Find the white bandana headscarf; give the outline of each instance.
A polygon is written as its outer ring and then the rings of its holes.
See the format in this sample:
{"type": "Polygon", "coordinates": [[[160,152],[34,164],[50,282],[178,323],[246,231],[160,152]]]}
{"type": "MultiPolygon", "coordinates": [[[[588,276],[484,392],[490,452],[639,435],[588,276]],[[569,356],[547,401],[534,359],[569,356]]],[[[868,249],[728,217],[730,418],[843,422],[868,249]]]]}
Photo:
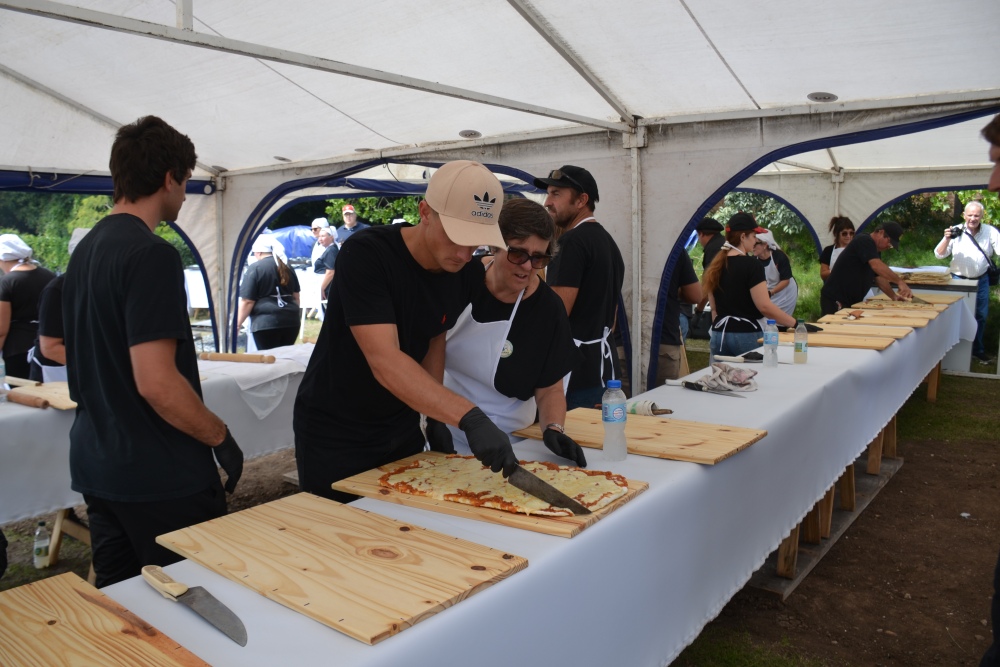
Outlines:
{"type": "Polygon", "coordinates": [[[768,230],[769,231],[759,232],[756,234],[756,238],[761,241],[765,242],[771,250],[780,250],[780,248],[776,242],[774,238],[772,233],[768,230]]]}
{"type": "Polygon", "coordinates": [[[284,247],[279,241],[268,234],[261,234],[254,242],[251,249],[252,253],[260,252],[263,253],[270,253],[281,259],[283,263],[287,264],[287,258],[284,247]]]}
{"type": "Polygon", "coordinates": [[[0,236],[0,261],[16,261],[22,264],[30,261],[33,254],[32,249],[28,246],[15,234],[4,234],[0,236]]]}

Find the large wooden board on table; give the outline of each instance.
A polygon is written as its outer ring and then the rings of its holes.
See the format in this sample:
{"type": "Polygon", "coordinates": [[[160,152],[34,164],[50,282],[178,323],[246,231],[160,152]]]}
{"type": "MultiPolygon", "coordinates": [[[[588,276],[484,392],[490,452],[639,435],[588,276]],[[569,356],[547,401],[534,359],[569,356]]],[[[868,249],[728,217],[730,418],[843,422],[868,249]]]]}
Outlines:
{"type": "MultiPolygon", "coordinates": [[[[336,490],[436,512],[568,538],[572,538],[648,488],[647,482],[629,480],[629,491],[610,505],[589,515],[579,516],[554,517],[520,514],[492,508],[478,507],[399,492],[379,485],[378,479],[386,472],[406,465],[416,458],[427,458],[446,455],[436,452],[424,452],[360,474],[335,482],[332,487],[336,490]]],[[[590,465],[595,468],[600,466],[590,465]]]]}
{"type": "Polygon", "coordinates": [[[863,317],[859,319],[849,319],[850,310],[845,309],[831,315],[824,315],[816,322],[821,326],[827,323],[835,323],[868,325],[904,326],[914,328],[922,328],[928,325],[929,319],[921,317],[897,317],[890,313],[885,313],[881,311],[864,311],[863,317]]]}
{"type": "Polygon", "coordinates": [[[864,336],[885,337],[897,339],[903,338],[915,331],[912,327],[879,325],[868,325],[860,323],[856,321],[846,323],[821,323],[823,333],[857,336],[864,336]]]}
{"type": "MultiPolygon", "coordinates": [[[[914,295],[931,304],[938,305],[949,305],[965,298],[965,295],[960,293],[953,293],[934,291],[935,292],[925,291],[917,288],[918,292],[914,295]]],[[[874,301],[881,303],[893,303],[885,294],[880,294],[867,300],[874,301]]]]}
{"type": "Polygon", "coordinates": [[[365,643],[375,644],[441,611],[527,567],[527,559],[305,493],[301,493],[157,537],[160,544],[287,607],[365,643]]]}
{"type": "Polygon", "coordinates": [[[202,666],[207,664],[175,641],[132,613],[73,573],[65,573],[14,588],[0,593],[0,665],[11,667],[26,665],[48,666],[57,665],[119,666],[123,665],[164,666],[202,666]]]}
{"type": "MultiPolygon", "coordinates": [[[[895,338],[884,336],[883,337],[850,335],[824,331],[824,332],[808,333],[808,346],[815,347],[846,348],[880,350],[884,350],[895,342],[895,338]]],[[[794,343],[794,334],[781,332],[779,336],[779,343],[794,343]]]]}
{"type": "Polygon", "coordinates": [[[13,393],[18,393],[29,396],[42,398],[48,401],[51,407],[62,410],[71,410],[77,408],[77,403],[70,398],[68,388],[67,382],[51,382],[32,386],[24,386],[15,388],[10,391],[13,393]]]}
{"type": "MultiPolygon", "coordinates": [[[[766,436],[767,431],[738,427],[673,419],[663,417],[629,414],[626,424],[626,441],[629,454],[712,465],[731,456],[766,436]]],[[[577,408],[568,412],[564,426],[566,433],[582,446],[603,449],[604,431],[600,409],[577,408]]],[[[540,424],[535,424],[512,434],[522,437],[542,440],[540,424]]]]}
{"type": "Polygon", "coordinates": [[[854,309],[873,310],[898,311],[908,313],[912,312],[927,316],[931,319],[935,318],[938,313],[942,312],[948,308],[950,304],[932,304],[934,303],[923,304],[914,302],[896,301],[891,301],[887,300],[871,300],[855,304],[850,307],[854,309]]]}

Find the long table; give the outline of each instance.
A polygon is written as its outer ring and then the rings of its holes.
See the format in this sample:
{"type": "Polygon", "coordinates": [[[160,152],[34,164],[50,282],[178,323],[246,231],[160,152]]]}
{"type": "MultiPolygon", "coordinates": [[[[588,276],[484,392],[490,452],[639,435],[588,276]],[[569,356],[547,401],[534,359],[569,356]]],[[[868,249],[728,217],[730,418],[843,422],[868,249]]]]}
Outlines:
{"type": "MultiPolygon", "coordinates": [[[[205,587],[238,613],[248,629],[249,643],[243,650],[180,605],[170,604],[137,577],[104,589],[106,593],[210,663],[257,665],[314,661],[317,655],[330,664],[431,666],[466,664],[506,666],[513,664],[595,665],[662,665],[670,662],[723,607],[887,423],[950,348],[975,334],[975,321],[962,303],[945,310],[935,321],[882,351],[822,348],[809,349],[809,364],[758,368],[759,390],[740,401],[663,386],[642,396],[674,410],[673,417],[768,430],[769,435],[742,452],[711,467],[629,455],[623,463],[602,463],[599,452],[588,450],[591,466],[649,482],[649,490],[571,540],[365,499],[355,502],[359,508],[527,557],[527,569],[374,646],[363,645],[187,560],[165,568],[178,580],[205,587]]],[[[539,441],[514,443],[521,458],[556,460],[539,441]]],[[[789,361],[793,350],[782,347],[778,356],[789,361]]]]}
{"type": "MultiPolygon", "coordinates": [[[[74,419],[75,411],[42,410],[9,403],[0,403],[0,524],[53,512],[82,503],[82,496],[70,488],[69,457],[69,432],[74,419]]],[[[251,378],[237,379],[225,373],[226,364],[219,362],[200,362],[203,394],[207,407],[225,421],[249,460],[294,445],[291,426],[294,401],[305,365],[289,360],[279,361],[276,368],[260,368],[264,381],[254,386],[251,378]]],[[[307,357],[312,345],[296,346],[298,354],[307,357]]],[[[249,364],[229,364],[244,369],[249,364]]]]}

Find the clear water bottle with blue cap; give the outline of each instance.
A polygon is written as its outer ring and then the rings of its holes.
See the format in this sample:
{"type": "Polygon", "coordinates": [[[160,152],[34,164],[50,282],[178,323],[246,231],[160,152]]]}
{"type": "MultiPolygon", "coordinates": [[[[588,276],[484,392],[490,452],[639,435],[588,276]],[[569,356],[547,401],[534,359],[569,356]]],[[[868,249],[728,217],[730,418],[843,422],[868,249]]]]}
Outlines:
{"type": "Polygon", "coordinates": [[[763,364],[764,367],[777,367],[778,363],[778,353],[779,337],[775,319],[768,319],[763,332],[764,353],[763,364]]]}
{"type": "Polygon", "coordinates": [[[627,415],[625,394],[621,389],[621,380],[609,380],[602,398],[602,419],[604,430],[603,461],[616,462],[625,460],[627,453],[625,430],[627,415]]]}

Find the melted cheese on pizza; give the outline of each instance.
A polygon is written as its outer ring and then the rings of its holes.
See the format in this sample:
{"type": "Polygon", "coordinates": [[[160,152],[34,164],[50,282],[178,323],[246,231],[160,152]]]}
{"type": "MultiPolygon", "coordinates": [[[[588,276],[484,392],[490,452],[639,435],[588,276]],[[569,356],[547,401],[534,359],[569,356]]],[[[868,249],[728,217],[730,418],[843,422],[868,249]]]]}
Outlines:
{"type": "MultiPolygon", "coordinates": [[[[482,507],[488,507],[512,512],[548,516],[573,516],[570,510],[553,506],[512,486],[498,473],[494,473],[471,456],[452,455],[442,458],[420,458],[408,465],[386,473],[379,480],[380,485],[401,492],[482,507]]],[[[521,466],[593,511],[606,506],[629,491],[625,477],[608,472],[593,471],[550,463],[521,461],[521,466]]]]}

